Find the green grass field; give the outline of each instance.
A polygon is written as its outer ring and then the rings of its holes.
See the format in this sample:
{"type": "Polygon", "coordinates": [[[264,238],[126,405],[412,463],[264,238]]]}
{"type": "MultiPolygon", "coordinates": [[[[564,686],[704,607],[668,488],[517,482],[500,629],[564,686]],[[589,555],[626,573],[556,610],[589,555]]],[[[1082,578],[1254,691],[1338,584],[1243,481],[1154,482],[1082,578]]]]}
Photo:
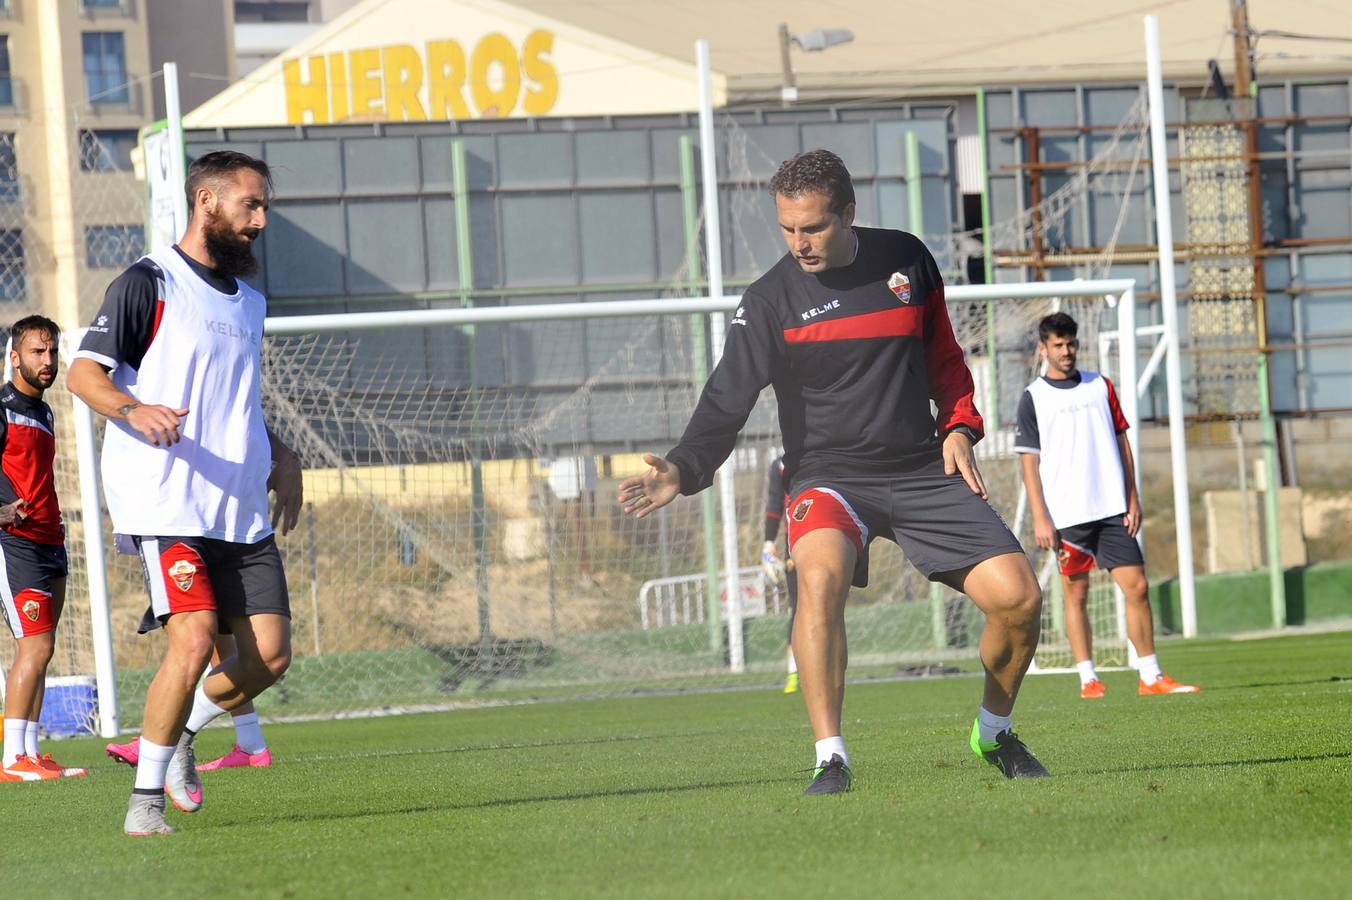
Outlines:
{"type": "MultiPolygon", "coordinates": [[[[524,705],[392,718],[271,725],[267,732],[278,764],[267,770],[235,770],[205,775],[207,806],[193,817],[170,811],[178,835],[130,840],[119,833],[132,773],[103,758],[100,740],[48,744],[66,763],[92,767],[88,779],[0,786],[8,837],[0,854],[10,894],[43,897],[273,896],[288,897],[488,896],[953,897],[1331,897],[1352,895],[1352,632],[1244,642],[1163,643],[1161,654],[1172,674],[1204,685],[1202,695],[1139,698],[1132,673],[1108,673],[1105,701],[1080,701],[1073,675],[1030,677],[1016,713],[1016,728],[1056,776],[1045,781],[1009,783],[971,756],[965,741],[980,693],[976,678],[863,683],[850,687],[845,728],[857,775],[854,792],[838,797],[804,798],[811,744],[800,697],[763,690],[524,705]]],[[[230,731],[211,728],[198,741],[203,759],[229,747],[230,731]]]]}

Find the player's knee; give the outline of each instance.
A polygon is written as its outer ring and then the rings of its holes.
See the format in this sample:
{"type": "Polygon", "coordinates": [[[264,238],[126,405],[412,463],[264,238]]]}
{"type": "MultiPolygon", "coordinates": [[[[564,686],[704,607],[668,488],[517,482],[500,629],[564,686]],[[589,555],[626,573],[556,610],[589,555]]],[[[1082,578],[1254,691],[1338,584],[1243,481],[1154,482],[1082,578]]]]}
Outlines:
{"type": "Polygon", "coordinates": [[[804,613],[810,610],[830,612],[839,608],[843,609],[843,598],[849,587],[848,574],[828,566],[816,566],[809,569],[800,569],[799,582],[798,613],[804,613]]]}
{"type": "Polygon", "coordinates": [[[276,650],[263,660],[263,664],[273,682],[279,679],[287,670],[291,664],[292,656],[289,648],[276,650]]]}
{"type": "Polygon", "coordinates": [[[27,664],[45,668],[50,662],[54,654],[55,638],[55,631],[51,631],[41,634],[28,636],[19,641],[16,648],[16,661],[21,660],[27,664]]]}

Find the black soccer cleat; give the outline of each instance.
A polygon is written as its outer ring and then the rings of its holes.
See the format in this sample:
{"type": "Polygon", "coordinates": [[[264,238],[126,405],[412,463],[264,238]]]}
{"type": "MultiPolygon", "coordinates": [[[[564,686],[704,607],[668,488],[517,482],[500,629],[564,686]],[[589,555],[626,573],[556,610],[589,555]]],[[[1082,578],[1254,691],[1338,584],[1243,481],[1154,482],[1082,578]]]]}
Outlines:
{"type": "Polygon", "coordinates": [[[848,792],[852,788],[853,777],[851,769],[838,754],[832,754],[831,759],[815,768],[813,780],[803,793],[807,795],[824,795],[848,792]]]}
{"type": "Polygon", "coordinates": [[[1008,779],[1050,777],[1050,773],[1046,769],[1021,740],[1009,729],[998,734],[993,744],[979,740],[978,729],[974,723],[970,744],[974,752],[990,764],[996,767],[1008,779]]]}

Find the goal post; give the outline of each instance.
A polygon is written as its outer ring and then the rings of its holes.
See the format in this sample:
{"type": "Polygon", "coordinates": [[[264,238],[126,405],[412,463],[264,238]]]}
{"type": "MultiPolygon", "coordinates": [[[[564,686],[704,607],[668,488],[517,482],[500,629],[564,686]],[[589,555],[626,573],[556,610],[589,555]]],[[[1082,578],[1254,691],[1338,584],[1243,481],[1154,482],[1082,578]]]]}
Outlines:
{"type": "MultiPolygon", "coordinates": [[[[781,445],[773,392],[766,389],[725,468],[731,488],[718,509],[737,559],[708,559],[699,504],[680,500],[641,522],[621,515],[614,500],[614,484],[642,470],[640,451],[662,452],[676,442],[694,408],[694,344],[717,329],[695,329],[690,320],[733,312],[740,298],[721,296],[275,317],[265,322],[263,399],[270,427],[299,452],[304,467],[307,508],[296,530],[281,540],[292,601],[295,660],[285,679],[257,700],[267,719],[416,710],[548,696],[601,696],[763,680],[784,665],[786,609],[742,568],[758,559],[768,466],[781,445]],[[709,565],[738,586],[710,599],[704,592],[709,565]],[[657,603],[656,585],[671,585],[665,609],[692,612],[644,616],[645,602],[657,603]],[[723,647],[711,647],[708,637],[721,598],[723,647]]],[[[977,448],[993,504],[1031,548],[1012,436],[1018,397],[1034,376],[1037,320],[1051,311],[1069,311],[1081,322],[1084,368],[1107,370],[1116,378],[1134,449],[1138,447],[1138,381],[1134,281],[1111,280],[949,287],[949,316],[976,380],[988,437],[977,448]]],[[[971,604],[948,594],[937,598],[891,542],[875,542],[870,587],[852,592],[849,609],[852,660],[860,667],[973,658],[980,626],[971,604]]],[[[122,698],[109,689],[106,715],[134,726],[155,656],[149,642],[132,639],[129,626],[145,602],[135,561],[89,546],[88,554],[105,558],[109,622],[85,624],[94,646],[112,644],[122,698]]],[[[78,428],[80,461],[95,459],[95,428],[78,428]]],[[[1052,650],[1062,643],[1050,608],[1043,641],[1052,650]]],[[[1123,637],[1110,599],[1103,638],[1123,637]]]]}

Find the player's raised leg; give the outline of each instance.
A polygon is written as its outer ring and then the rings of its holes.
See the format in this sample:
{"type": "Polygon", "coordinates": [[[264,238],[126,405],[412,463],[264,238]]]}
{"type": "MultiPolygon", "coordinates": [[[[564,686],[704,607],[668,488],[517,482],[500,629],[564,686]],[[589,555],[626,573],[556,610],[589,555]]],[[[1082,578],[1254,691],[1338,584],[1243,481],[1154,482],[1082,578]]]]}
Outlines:
{"type": "Polygon", "coordinates": [[[1012,713],[1017,695],[1038,643],[1041,611],[1041,592],[1026,557],[1021,553],[1005,553],[985,560],[944,580],[968,595],[987,617],[980,644],[980,655],[985,672],[983,700],[970,740],[973,751],[998,768],[1008,778],[1046,777],[1049,773],[1012,730],[1012,713]]]}
{"type": "Polygon", "coordinates": [[[812,795],[848,792],[852,783],[851,761],[840,731],[848,653],[843,611],[856,561],[856,549],[852,540],[841,531],[822,527],[796,538],[793,551],[798,573],[798,607],[794,621],[793,650],[798,667],[800,686],[814,736],[814,779],[805,792],[812,795]]]}

